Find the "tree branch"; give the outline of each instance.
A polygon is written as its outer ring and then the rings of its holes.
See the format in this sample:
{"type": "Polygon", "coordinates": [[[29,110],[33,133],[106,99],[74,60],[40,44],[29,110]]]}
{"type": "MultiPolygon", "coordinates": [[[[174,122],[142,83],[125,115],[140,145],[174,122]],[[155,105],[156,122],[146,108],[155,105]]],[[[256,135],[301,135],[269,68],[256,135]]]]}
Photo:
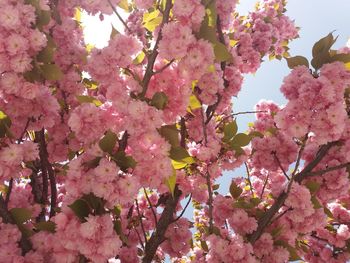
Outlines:
{"type": "Polygon", "coordinates": [[[161,27],[152,52],[148,58],[148,62],[143,80],[142,81],[142,90],[140,94],[139,93],[139,97],[144,98],[145,95],[147,91],[150,80],[153,75],[153,70],[156,59],[158,55],[158,49],[159,43],[162,37],[162,29],[165,24],[168,23],[169,19],[170,11],[172,7],[172,0],[166,0],[166,4],[161,25],[161,27]]]}
{"type": "Polygon", "coordinates": [[[165,207],[158,222],[155,230],[152,234],[145,247],[145,254],[142,260],[142,263],[151,263],[153,259],[160,244],[165,240],[164,236],[168,227],[173,221],[173,217],[176,210],[177,204],[182,193],[176,185],[173,196],[169,195],[165,203],[165,207]]]}
{"type": "Polygon", "coordinates": [[[154,210],[154,208],[150,200],[146,190],[147,189],[143,188],[144,193],[150,208],[152,212],[154,218],[155,224],[156,226],[158,219],[157,221],[157,216],[154,210]]]}
{"type": "Polygon", "coordinates": [[[179,220],[183,215],[188,207],[192,199],[192,192],[189,197],[188,201],[185,206],[184,208],[178,217],[176,219],[175,218],[173,222],[175,222],[179,220]]]}
{"type": "Polygon", "coordinates": [[[111,7],[113,11],[117,16],[118,18],[124,26],[129,32],[131,32],[130,28],[128,26],[121,16],[120,15],[117,10],[113,5],[110,0],[108,0],[108,2],[111,7]]]}
{"type": "MultiPolygon", "coordinates": [[[[3,197],[0,193],[0,215],[3,220],[3,223],[16,224],[16,223],[10,212],[9,212],[6,204],[4,199],[3,198],[3,197]]],[[[32,249],[32,245],[30,241],[25,237],[23,233],[21,233],[21,238],[19,242],[19,244],[22,250],[22,254],[24,255],[29,251],[32,249]]]]}
{"type": "Polygon", "coordinates": [[[299,183],[304,179],[308,177],[310,172],[319,164],[331,148],[339,143],[337,140],[336,142],[332,142],[322,146],[320,148],[316,155],[315,159],[306,166],[301,172],[296,174],[289,183],[287,192],[283,191],[277,198],[274,203],[258,221],[258,227],[256,231],[251,234],[248,238],[249,242],[253,244],[258,240],[263,233],[265,229],[273,218],[274,216],[284,204],[284,203],[288,196],[289,191],[291,187],[293,180],[299,183]]]}
{"type": "Polygon", "coordinates": [[[344,168],[350,167],[350,162],[349,162],[335,166],[330,167],[323,170],[308,173],[307,177],[315,176],[320,175],[322,175],[329,172],[337,170],[344,168]]]}

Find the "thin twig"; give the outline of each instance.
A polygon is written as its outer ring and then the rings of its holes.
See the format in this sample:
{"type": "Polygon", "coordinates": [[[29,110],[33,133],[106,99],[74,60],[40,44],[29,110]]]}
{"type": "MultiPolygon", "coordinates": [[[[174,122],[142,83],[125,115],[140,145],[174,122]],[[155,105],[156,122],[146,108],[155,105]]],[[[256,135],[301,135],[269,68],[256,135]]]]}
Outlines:
{"type": "Polygon", "coordinates": [[[208,209],[209,218],[209,233],[213,233],[213,226],[214,228],[213,219],[213,195],[211,183],[211,180],[209,172],[208,171],[206,175],[206,179],[208,190],[208,204],[209,210],[208,209]]]}
{"type": "Polygon", "coordinates": [[[248,180],[249,185],[252,196],[254,196],[253,188],[252,185],[250,177],[250,173],[249,168],[246,162],[244,162],[247,174],[248,180]]]}
{"type": "Polygon", "coordinates": [[[329,172],[337,170],[344,168],[346,168],[350,166],[350,162],[349,162],[335,166],[330,167],[323,170],[318,171],[314,172],[311,172],[307,175],[311,177],[312,176],[322,175],[328,172],[329,172]]]}
{"type": "Polygon", "coordinates": [[[145,247],[143,243],[142,239],[138,230],[136,229],[138,228],[134,228],[135,231],[138,237],[140,244],[143,249],[145,249],[145,247]]]}
{"type": "Polygon", "coordinates": [[[280,214],[275,218],[271,220],[270,225],[274,222],[278,220],[279,219],[289,211],[294,210],[291,208],[289,208],[287,209],[280,214]]]}
{"type": "Polygon", "coordinates": [[[240,115],[249,114],[264,113],[268,112],[266,111],[242,111],[244,112],[240,112],[229,114],[231,115],[226,116],[222,119],[221,120],[216,126],[216,128],[220,126],[224,121],[232,117],[240,115]]]}
{"type": "Polygon", "coordinates": [[[29,124],[31,120],[31,118],[28,118],[24,128],[21,134],[18,139],[18,143],[21,143],[23,140],[23,138],[28,128],[29,124]]]}
{"type": "Polygon", "coordinates": [[[147,244],[147,237],[145,229],[143,224],[142,217],[143,217],[140,212],[138,202],[136,198],[135,200],[136,206],[140,222],[140,223],[143,233],[145,241],[145,244],[147,244]]]}
{"type": "Polygon", "coordinates": [[[317,153],[315,159],[311,162],[300,172],[293,176],[288,186],[287,192],[283,191],[276,199],[274,203],[258,221],[258,226],[257,230],[252,233],[248,238],[249,242],[253,244],[258,240],[274,216],[284,204],[284,203],[288,196],[288,193],[291,187],[291,182],[295,181],[299,183],[303,180],[308,177],[309,173],[321,162],[324,157],[333,146],[339,144],[339,141],[335,141],[327,144],[320,147],[320,149],[317,153]]]}
{"type": "Polygon", "coordinates": [[[177,204],[182,193],[178,188],[176,184],[174,191],[174,195],[169,195],[165,203],[165,207],[158,221],[156,228],[153,232],[145,247],[145,254],[142,260],[142,263],[151,263],[154,257],[159,246],[165,239],[165,234],[168,227],[173,221],[173,217],[176,210],[177,204]]]}
{"type": "Polygon", "coordinates": [[[206,124],[205,120],[204,119],[204,112],[203,114],[204,109],[201,108],[202,125],[204,140],[205,144],[203,145],[206,146],[208,141],[207,137],[206,124]]]}
{"type": "Polygon", "coordinates": [[[146,190],[147,189],[143,188],[144,193],[150,208],[154,217],[155,225],[157,225],[157,216],[154,210],[154,208],[150,200],[146,190]]]}
{"type": "Polygon", "coordinates": [[[117,16],[118,18],[124,26],[130,33],[131,31],[131,30],[123,19],[120,15],[117,10],[113,5],[110,0],[108,0],[108,2],[110,5],[113,11],[117,16]]]}
{"type": "Polygon", "coordinates": [[[192,193],[191,193],[187,202],[184,208],[178,217],[176,219],[175,218],[173,222],[177,221],[182,217],[189,205],[192,199],[192,193]]]}
{"type": "Polygon", "coordinates": [[[175,60],[173,59],[170,61],[160,69],[156,71],[153,72],[152,75],[160,74],[161,73],[171,65],[175,60]]]}
{"type": "Polygon", "coordinates": [[[275,151],[274,150],[271,154],[274,156],[275,160],[278,164],[283,173],[289,182],[290,179],[288,175],[284,169],[275,151]]]}
{"type": "Polygon", "coordinates": [[[158,49],[159,43],[162,37],[162,30],[164,25],[169,22],[170,11],[172,7],[172,0],[166,0],[166,5],[165,10],[163,16],[162,22],[160,26],[160,30],[157,38],[152,52],[148,58],[148,62],[142,83],[142,90],[140,94],[139,95],[140,98],[144,98],[146,94],[150,80],[153,75],[153,70],[156,59],[158,55],[158,49]]]}
{"type": "Polygon", "coordinates": [[[260,199],[262,199],[266,186],[269,178],[269,174],[268,173],[265,179],[263,187],[260,195],[260,199]]]}

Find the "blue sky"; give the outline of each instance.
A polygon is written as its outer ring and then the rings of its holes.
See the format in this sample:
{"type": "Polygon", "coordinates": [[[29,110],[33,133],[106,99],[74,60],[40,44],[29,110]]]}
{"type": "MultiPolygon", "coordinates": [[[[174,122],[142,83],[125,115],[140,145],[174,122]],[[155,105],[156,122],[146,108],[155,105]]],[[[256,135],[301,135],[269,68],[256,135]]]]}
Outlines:
{"type": "MultiPolygon", "coordinates": [[[[350,7],[350,0],[289,0],[287,6],[287,13],[297,26],[301,28],[299,32],[300,37],[289,44],[291,56],[300,55],[310,58],[313,44],[321,38],[333,31],[335,36],[338,35],[338,40],[333,47],[338,48],[345,46],[350,36],[350,25],[349,21],[350,7]]],[[[288,75],[290,71],[285,60],[277,60],[269,61],[267,58],[255,75],[246,75],[242,89],[237,98],[233,98],[234,112],[246,111],[253,110],[255,104],[262,99],[271,100],[281,105],[287,102],[279,90],[284,77],[288,75]]],[[[231,180],[232,176],[246,176],[245,169],[241,168],[234,171],[224,173],[224,177],[220,179],[221,186],[219,192],[227,193],[231,180]]],[[[240,131],[245,131],[249,122],[253,122],[255,119],[254,113],[249,115],[238,115],[237,120],[240,131]]],[[[238,11],[244,13],[253,9],[256,2],[255,0],[242,0],[238,7],[238,11]]]]}

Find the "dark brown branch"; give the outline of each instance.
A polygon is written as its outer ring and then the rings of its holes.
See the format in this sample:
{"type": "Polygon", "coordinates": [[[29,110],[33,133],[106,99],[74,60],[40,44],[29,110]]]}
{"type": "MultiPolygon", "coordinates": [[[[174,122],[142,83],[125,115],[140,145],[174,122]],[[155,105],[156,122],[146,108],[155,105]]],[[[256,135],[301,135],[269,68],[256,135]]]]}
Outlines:
{"type": "Polygon", "coordinates": [[[136,207],[138,215],[140,222],[141,228],[143,232],[145,243],[146,245],[147,243],[147,237],[145,229],[143,223],[142,219],[143,215],[141,215],[139,208],[138,202],[137,199],[135,199],[136,207]]]}
{"type": "Polygon", "coordinates": [[[287,180],[289,181],[290,179],[288,175],[284,169],[278,157],[276,152],[274,152],[276,151],[272,152],[272,156],[273,155],[275,160],[277,163],[279,167],[282,171],[287,180]]]}
{"type": "Polygon", "coordinates": [[[156,226],[158,219],[157,221],[157,216],[153,206],[150,200],[146,190],[147,189],[143,188],[145,196],[149,205],[149,207],[151,210],[154,218],[155,224],[156,226]]]}
{"type": "Polygon", "coordinates": [[[28,118],[24,128],[21,134],[18,139],[18,143],[21,143],[23,140],[23,138],[28,128],[29,124],[31,120],[31,118],[28,118]]]}
{"type": "Polygon", "coordinates": [[[316,155],[316,158],[311,162],[299,173],[297,175],[295,179],[295,181],[299,183],[307,177],[309,177],[309,175],[314,168],[318,165],[323,158],[328,152],[332,147],[339,144],[339,141],[334,141],[336,142],[331,142],[320,147],[320,148],[316,155]]]}
{"type": "MultiPolygon", "coordinates": [[[[258,227],[256,231],[251,234],[248,238],[249,242],[253,244],[258,240],[275,215],[283,205],[288,196],[288,193],[291,187],[292,181],[288,184],[288,190],[281,193],[277,198],[274,203],[266,212],[263,217],[260,218],[258,222],[258,227]]],[[[321,146],[319,150],[316,155],[315,159],[307,165],[301,172],[296,174],[292,179],[299,183],[303,180],[308,177],[310,172],[319,164],[331,148],[340,142],[332,142],[325,145],[321,146]]]]}
{"type": "Polygon", "coordinates": [[[165,207],[159,219],[155,230],[152,234],[145,247],[145,254],[142,260],[143,263],[151,263],[154,257],[159,246],[165,239],[165,234],[168,227],[173,221],[173,217],[180,197],[182,193],[178,188],[178,186],[176,186],[174,191],[174,195],[169,195],[165,203],[165,207]]]}
{"type": "Polygon", "coordinates": [[[150,80],[153,75],[153,70],[156,59],[158,55],[158,49],[159,43],[162,37],[162,29],[165,24],[168,23],[169,19],[170,11],[172,7],[172,0],[166,0],[166,4],[161,25],[161,28],[159,32],[152,52],[148,58],[148,62],[143,80],[142,81],[142,90],[140,94],[139,95],[140,98],[144,98],[146,94],[150,80]]]}
{"type": "Polygon", "coordinates": [[[350,162],[349,162],[347,163],[346,163],[335,166],[330,167],[323,170],[315,171],[317,172],[312,172],[308,173],[308,177],[320,175],[326,174],[325,173],[337,170],[344,168],[346,168],[350,166],[350,162]]]}
{"type": "Polygon", "coordinates": [[[43,128],[40,132],[36,132],[36,139],[38,140],[39,146],[39,153],[41,169],[42,185],[42,191],[41,200],[40,200],[43,205],[46,205],[48,201],[48,177],[46,163],[45,158],[46,160],[46,150],[45,133],[43,128]]]}
{"type": "Polygon", "coordinates": [[[213,195],[211,183],[211,180],[209,172],[207,172],[206,177],[206,181],[208,189],[208,204],[209,210],[208,208],[209,220],[209,232],[210,234],[213,233],[214,224],[213,223],[213,195]]]}
{"type": "MultiPolygon", "coordinates": [[[[217,94],[217,100],[215,104],[208,106],[206,113],[207,119],[205,123],[206,124],[208,124],[214,115],[216,109],[221,101],[222,97],[220,94],[217,94]]],[[[219,14],[217,17],[216,29],[219,37],[220,44],[221,43],[224,45],[226,45],[224,36],[221,25],[221,20],[219,14]]],[[[225,78],[226,61],[222,61],[220,67],[221,65],[222,75],[223,73],[222,78],[224,82],[224,87],[227,88],[229,84],[229,83],[225,78]]]]}
{"type": "Polygon", "coordinates": [[[186,148],[186,139],[187,135],[186,126],[185,120],[182,116],[181,118],[181,122],[180,120],[181,127],[180,134],[181,135],[180,144],[181,147],[186,148]]]}
{"type": "Polygon", "coordinates": [[[269,174],[268,173],[265,179],[263,187],[260,195],[260,199],[264,198],[263,197],[264,192],[269,178],[269,174]]]}
{"type": "Polygon", "coordinates": [[[153,72],[153,76],[154,75],[161,73],[171,65],[175,60],[173,59],[170,61],[160,69],[156,71],[153,72]]]}
{"type": "MultiPolygon", "coordinates": [[[[38,139],[39,145],[39,154],[41,167],[42,181],[42,190],[41,203],[45,205],[47,204],[48,200],[48,180],[50,180],[50,189],[51,193],[50,208],[50,217],[51,217],[55,215],[55,210],[57,203],[57,191],[56,184],[55,173],[51,164],[48,159],[47,144],[46,146],[45,136],[45,132],[43,128],[40,132],[37,132],[38,139]]],[[[42,214],[45,210],[44,206],[42,214]]]]}
{"type": "MultiPolygon", "coordinates": [[[[17,224],[16,223],[10,212],[9,212],[6,204],[4,199],[3,198],[3,197],[0,193],[0,215],[4,223],[15,224],[17,224]]],[[[22,232],[21,240],[20,238],[19,244],[22,250],[22,255],[24,255],[29,251],[32,249],[32,245],[30,241],[25,237],[23,233],[22,232]]]]}

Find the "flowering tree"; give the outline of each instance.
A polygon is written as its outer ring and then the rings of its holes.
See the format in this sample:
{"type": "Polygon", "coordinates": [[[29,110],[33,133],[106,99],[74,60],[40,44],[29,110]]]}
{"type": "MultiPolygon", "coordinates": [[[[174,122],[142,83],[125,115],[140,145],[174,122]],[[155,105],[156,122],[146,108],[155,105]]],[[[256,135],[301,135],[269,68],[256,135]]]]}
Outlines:
{"type": "Polygon", "coordinates": [[[312,49],[312,62],[301,56],[289,57],[288,42],[298,37],[298,30],[285,13],[286,0],[263,0],[244,18],[235,11],[236,1],[218,0],[134,0],[0,0],[0,243],[0,262],[163,262],[167,254],[175,262],[254,262],[279,263],[301,259],[307,262],[346,262],[350,257],[350,197],[349,193],[350,109],[350,72],[346,67],[350,59],[349,49],[331,50],[335,40],[332,33],[318,41],[312,49]],[[255,73],[265,57],[287,60],[291,72],[284,80],[281,91],[289,101],[284,108],[263,100],[256,107],[256,122],[244,133],[237,133],[237,126],[231,100],[240,91],[244,74],[255,73]],[[113,29],[107,48],[95,49],[84,45],[80,16],[82,10],[102,17],[115,13],[125,27],[124,34],[113,29]],[[246,177],[233,179],[227,196],[218,192],[219,185],[215,183],[224,170],[232,170],[242,165],[246,166],[246,177]],[[185,210],[192,203],[194,210],[194,218],[183,217],[185,210]],[[129,13],[127,19],[122,19],[121,12],[129,13]]]}

